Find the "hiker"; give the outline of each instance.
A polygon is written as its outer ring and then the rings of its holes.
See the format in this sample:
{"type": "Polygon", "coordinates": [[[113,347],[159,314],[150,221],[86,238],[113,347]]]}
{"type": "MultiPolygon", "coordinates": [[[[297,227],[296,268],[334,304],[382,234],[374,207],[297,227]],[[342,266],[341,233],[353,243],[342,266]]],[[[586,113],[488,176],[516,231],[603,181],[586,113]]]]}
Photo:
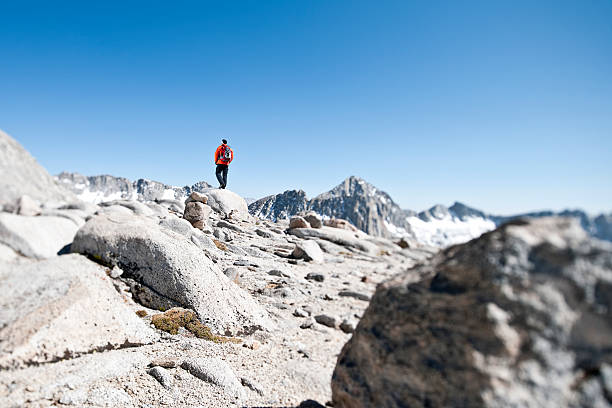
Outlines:
{"type": "Polygon", "coordinates": [[[222,144],[216,149],[214,158],[216,166],[216,177],[220,184],[219,189],[225,189],[227,182],[228,165],[231,163],[234,157],[233,150],[227,144],[227,140],[222,139],[222,144]]]}

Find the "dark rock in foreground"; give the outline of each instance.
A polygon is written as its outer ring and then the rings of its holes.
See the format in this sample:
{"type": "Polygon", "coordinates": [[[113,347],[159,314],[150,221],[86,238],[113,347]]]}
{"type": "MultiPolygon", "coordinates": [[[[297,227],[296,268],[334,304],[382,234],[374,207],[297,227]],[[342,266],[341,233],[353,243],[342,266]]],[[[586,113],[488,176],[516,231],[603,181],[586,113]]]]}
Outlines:
{"type": "Polygon", "coordinates": [[[395,277],[379,286],[355,333],[340,355],[332,380],[334,407],[493,407],[510,406],[533,407],[582,407],[607,406],[611,403],[612,343],[612,244],[589,238],[574,219],[544,218],[536,220],[513,222],[464,245],[452,247],[435,257],[430,263],[395,277]],[[421,281],[414,284],[411,277],[425,274],[421,281]]]}

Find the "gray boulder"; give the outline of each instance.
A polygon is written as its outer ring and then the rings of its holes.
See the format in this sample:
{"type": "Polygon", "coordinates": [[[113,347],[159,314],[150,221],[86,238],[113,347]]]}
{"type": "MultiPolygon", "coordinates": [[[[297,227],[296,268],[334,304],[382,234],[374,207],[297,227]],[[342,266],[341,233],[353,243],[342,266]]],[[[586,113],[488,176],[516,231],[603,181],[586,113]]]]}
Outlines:
{"type": "Polygon", "coordinates": [[[156,379],[164,388],[168,389],[172,389],[173,385],[173,380],[171,374],[164,368],[159,366],[155,366],[148,370],[147,373],[156,379]]]}
{"type": "Polygon", "coordinates": [[[173,216],[169,217],[160,220],[159,224],[163,227],[178,233],[182,235],[187,237],[191,237],[193,231],[194,231],[192,226],[190,222],[185,219],[173,216]]]}
{"type": "MultiPolygon", "coordinates": [[[[315,239],[317,238],[329,241],[339,245],[359,250],[373,255],[378,253],[378,246],[364,238],[360,238],[359,235],[350,231],[328,227],[323,227],[319,229],[305,228],[300,228],[290,229],[288,233],[304,239],[315,239]]],[[[368,236],[362,233],[366,237],[368,236]]]]}
{"type": "Polygon", "coordinates": [[[0,182],[0,203],[14,202],[25,194],[37,201],[43,202],[50,201],[59,202],[72,200],[76,199],[74,195],[57,184],[50,174],[15,140],[5,133],[0,130],[0,182]]]}
{"type": "MultiPolygon", "coordinates": [[[[196,311],[202,321],[216,330],[250,327],[270,328],[272,325],[265,311],[252,299],[250,295],[229,281],[219,269],[191,239],[162,227],[152,220],[145,217],[117,215],[99,215],[91,219],[77,232],[72,247],[72,251],[90,256],[108,265],[116,265],[124,271],[123,276],[133,279],[173,303],[196,311]]],[[[165,303],[158,305],[154,304],[146,305],[154,309],[167,304],[165,303]]]]}
{"type": "Polygon", "coordinates": [[[131,345],[147,344],[155,340],[155,333],[126,306],[123,299],[118,295],[104,269],[80,255],[73,254],[42,261],[34,261],[11,264],[0,263],[0,286],[5,289],[0,300],[0,368],[13,368],[21,366],[44,363],[88,353],[98,350],[106,350],[131,345]]]}
{"type": "Polygon", "coordinates": [[[58,252],[71,243],[78,227],[74,222],[66,218],[51,216],[39,216],[35,217],[23,216],[7,213],[0,213],[0,242],[26,257],[38,259],[50,258],[56,256],[58,252]]]}
{"type": "Polygon", "coordinates": [[[302,217],[308,222],[308,224],[313,228],[321,228],[322,226],[322,218],[317,214],[313,212],[311,212],[302,217]]]}
{"type": "Polygon", "coordinates": [[[185,207],[185,211],[183,217],[193,225],[194,227],[202,230],[206,224],[211,211],[211,207],[201,202],[197,201],[192,201],[187,203],[185,207]]]}
{"type": "Polygon", "coordinates": [[[180,366],[196,377],[207,382],[221,387],[227,394],[239,399],[243,399],[246,395],[243,387],[240,381],[235,374],[230,366],[224,361],[218,358],[193,358],[185,360],[180,366]]]}
{"type": "Polygon", "coordinates": [[[225,228],[214,228],[213,235],[220,240],[226,242],[230,242],[234,240],[235,236],[235,234],[231,231],[225,228]]]}
{"type": "Polygon", "coordinates": [[[41,210],[41,205],[27,195],[24,195],[17,200],[17,214],[27,216],[35,216],[40,214],[41,210]]]}
{"type": "Polygon", "coordinates": [[[606,369],[612,362],[612,244],[589,238],[574,219],[544,218],[530,221],[515,221],[468,243],[452,247],[437,255],[428,263],[394,277],[379,286],[355,332],[340,354],[332,379],[333,400],[336,407],[464,406],[485,407],[581,407],[608,406],[611,402],[606,386],[606,369]]]}
{"type": "Polygon", "coordinates": [[[155,214],[154,211],[145,204],[141,202],[133,200],[115,200],[111,201],[100,203],[100,206],[105,207],[115,206],[116,205],[124,207],[132,211],[134,214],[144,216],[152,216],[155,214]]]}
{"type": "Polygon", "coordinates": [[[45,216],[63,217],[73,222],[77,227],[81,227],[85,222],[89,215],[85,212],[80,210],[70,209],[43,209],[40,215],[45,216]]]}
{"type": "Polygon", "coordinates": [[[299,259],[303,259],[307,261],[311,261],[317,263],[322,263],[324,260],[324,254],[319,246],[316,241],[312,240],[305,240],[307,241],[302,241],[296,244],[296,246],[292,253],[292,257],[299,259]]]}
{"type": "Polygon", "coordinates": [[[100,209],[95,212],[95,215],[100,215],[105,214],[109,215],[113,214],[124,215],[128,215],[128,216],[133,214],[133,211],[126,207],[119,205],[113,204],[115,205],[105,206],[101,207],[100,209]]]}
{"type": "Polygon", "coordinates": [[[207,203],[215,212],[229,216],[238,219],[249,219],[248,207],[246,201],[239,195],[227,189],[206,189],[201,192],[207,197],[207,203]]]}

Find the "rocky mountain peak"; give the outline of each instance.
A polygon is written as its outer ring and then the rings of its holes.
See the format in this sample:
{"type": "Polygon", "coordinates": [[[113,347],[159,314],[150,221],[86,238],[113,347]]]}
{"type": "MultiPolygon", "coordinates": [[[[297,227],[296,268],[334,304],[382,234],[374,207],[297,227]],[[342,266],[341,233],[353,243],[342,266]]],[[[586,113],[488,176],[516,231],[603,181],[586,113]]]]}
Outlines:
{"type": "Polygon", "coordinates": [[[481,211],[474,208],[468,206],[460,202],[455,202],[450,208],[449,206],[449,211],[460,219],[464,220],[469,217],[477,217],[486,218],[486,215],[481,211]]]}
{"type": "Polygon", "coordinates": [[[303,190],[288,190],[280,194],[268,196],[254,202],[249,205],[249,212],[258,217],[275,221],[279,219],[285,219],[295,214],[305,211],[308,206],[308,201],[306,194],[303,190]]]}
{"type": "Polygon", "coordinates": [[[433,219],[437,219],[440,220],[445,218],[450,215],[449,209],[445,206],[438,204],[425,211],[424,211],[419,214],[419,218],[425,221],[429,221],[433,219]]]}

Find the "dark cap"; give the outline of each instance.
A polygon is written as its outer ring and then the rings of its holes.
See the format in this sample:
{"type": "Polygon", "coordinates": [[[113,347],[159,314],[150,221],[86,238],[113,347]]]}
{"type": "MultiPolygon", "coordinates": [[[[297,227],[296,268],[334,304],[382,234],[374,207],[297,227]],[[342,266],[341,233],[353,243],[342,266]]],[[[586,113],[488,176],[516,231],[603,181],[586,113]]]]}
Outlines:
{"type": "Polygon", "coordinates": [[[222,143],[225,144],[227,144],[227,140],[226,139],[222,139],[222,143]]]}

